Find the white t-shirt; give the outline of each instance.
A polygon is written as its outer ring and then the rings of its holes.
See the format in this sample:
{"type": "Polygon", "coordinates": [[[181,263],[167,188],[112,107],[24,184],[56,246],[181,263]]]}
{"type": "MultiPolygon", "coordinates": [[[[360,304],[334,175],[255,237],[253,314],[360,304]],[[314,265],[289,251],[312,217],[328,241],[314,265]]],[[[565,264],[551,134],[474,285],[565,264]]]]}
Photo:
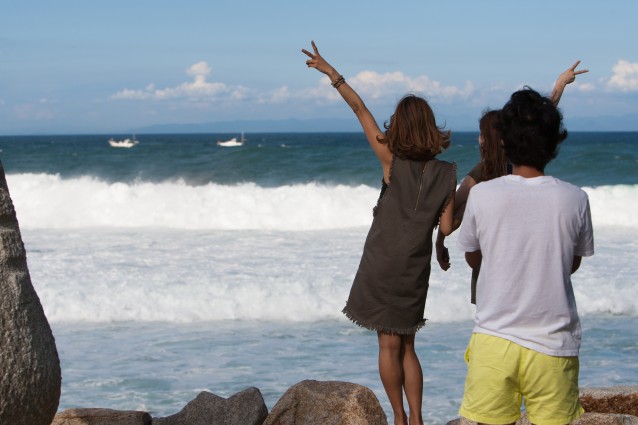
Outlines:
{"type": "Polygon", "coordinates": [[[530,349],[553,356],[577,356],[580,347],[581,331],[571,280],[571,270],[574,256],[590,256],[594,253],[592,228],[588,196],[580,188],[549,176],[526,178],[515,175],[509,175],[473,186],[469,196],[458,240],[458,247],[465,252],[481,251],[483,257],[477,286],[476,321],[475,332],[504,338],[530,349]]]}

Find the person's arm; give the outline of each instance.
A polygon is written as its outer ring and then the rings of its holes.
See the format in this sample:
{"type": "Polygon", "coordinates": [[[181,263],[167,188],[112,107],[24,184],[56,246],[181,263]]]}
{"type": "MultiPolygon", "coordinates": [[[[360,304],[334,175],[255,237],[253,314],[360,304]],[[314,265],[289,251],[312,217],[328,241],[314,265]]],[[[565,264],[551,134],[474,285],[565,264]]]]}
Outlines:
{"type": "MultiPolygon", "coordinates": [[[[465,207],[470,190],[477,183],[471,176],[467,175],[463,180],[461,184],[455,193],[452,229],[451,233],[460,227],[464,213],[465,207]]],[[[435,244],[435,248],[437,261],[442,269],[446,272],[450,267],[450,263],[449,252],[444,243],[446,235],[442,233],[441,228],[439,228],[435,244]]]]}
{"type": "Polygon", "coordinates": [[[453,229],[453,222],[454,202],[455,202],[453,197],[449,202],[445,209],[442,213],[439,222],[439,232],[446,236],[452,233],[453,229]]]}
{"type": "Polygon", "coordinates": [[[582,257],[580,256],[574,256],[573,259],[572,267],[571,272],[572,274],[576,272],[579,268],[581,264],[582,257]]]}
{"type": "Polygon", "coordinates": [[[460,226],[463,218],[468,197],[471,189],[476,185],[476,181],[468,174],[463,180],[461,184],[457,190],[455,194],[454,226],[454,230],[458,229],[460,226]]]}
{"type": "Polygon", "coordinates": [[[386,182],[389,181],[389,175],[392,158],[392,154],[387,145],[378,142],[378,138],[383,137],[383,134],[374,118],[360,97],[348,84],[343,78],[319,53],[314,41],[312,43],[313,53],[302,48],[302,52],[311,58],[306,61],[307,66],[316,69],[327,76],[342,97],[351,108],[357,117],[361,125],[369,143],[382,165],[386,182]]]}
{"type": "Polygon", "coordinates": [[[580,59],[571,67],[559,75],[552,92],[550,98],[553,104],[557,106],[560,100],[564,90],[567,85],[575,81],[576,76],[588,72],[588,69],[575,71],[575,69],[580,63],[580,59]]]}
{"type": "Polygon", "coordinates": [[[439,228],[437,235],[435,246],[436,258],[438,263],[442,270],[447,271],[451,266],[449,254],[449,250],[445,246],[444,242],[446,237],[439,228]]]}
{"type": "Polygon", "coordinates": [[[470,252],[466,252],[465,254],[465,258],[468,265],[473,269],[480,267],[482,259],[482,253],[479,249],[478,251],[470,252]]]}

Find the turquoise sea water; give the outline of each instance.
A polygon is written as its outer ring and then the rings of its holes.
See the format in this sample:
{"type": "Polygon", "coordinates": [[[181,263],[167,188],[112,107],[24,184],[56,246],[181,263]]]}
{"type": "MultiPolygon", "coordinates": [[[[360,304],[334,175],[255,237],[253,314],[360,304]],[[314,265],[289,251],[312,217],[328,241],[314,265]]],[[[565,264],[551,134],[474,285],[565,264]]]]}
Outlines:
{"type": "MultiPolygon", "coordinates": [[[[351,324],[340,313],[357,266],[380,186],[380,168],[362,135],[353,133],[248,134],[244,147],[220,148],[214,142],[236,135],[136,135],[141,142],[132,149],[111,149],[106,140],[112,135],[0,137],[0,155],[23,234],[31,276],[57,340],[64,375],[60,410],[72,407],[102,407],[146,410],[159,417],[175,413],[204,389],[225,397],[251,386],[259,387],[270,409],[287,388],[304,379],[352,381],[371,387],[388,413],[390,408],[376,372],[376,335],[351,324]]],[[[638,133],[573,133],[546,172],[583,187],[589,193],[595,230],[596,256],[585,259],[573,280],[584,332],[581,360],[581,384],[587,387],[638,383],[638,294],[638,215],[638,133]]],[[[444,273],[434,264],[426,310],[428,324],[416,337],[425,376],[424,411],[427,423],[439,424],[457,416],[465,371],[463,352],[472,327],[473,308],[469,303],[469,272],[451,237],[452,270],[444,273]]],[[[457,162],[459,180],[478,161],[477,133],[458,133],[443,158],[457,162]]]]}
{"type": "MultiPolygon", "coordinates": [[[[213,183],[224,185],[251,182],[265,188],[312,182],[328,184],[364,184],[376,186],[380,177],[377,162],[361,133],[267,133],[263,134],[247,134],[248,142],[239,148],[221,148],[214,141],[231,138],[231,134],[139,135],[140,144],[131,149],[111,148],[106,142],[108,136],[99,135],[73,136],[0,136],[0,156],[8,173],[44,173],[58,175],[65,179],[89,176],[108,182],[128,182],[141,181],[159,183],[180,178],[190,185],[213,183]]],[[[561,146],[559,155],[548,167],[548,173],[581,186],[594,186],[638,183],[636,167],[638,136],[636,132],[599,133],[574,132],[561,146]]],[[[477,132],[453,133],[452,147],[439,158],[457,162],[460,179],[478,160],[477,132]]],[[[126,134],[115,138],[131,137],[126,134]]]]}

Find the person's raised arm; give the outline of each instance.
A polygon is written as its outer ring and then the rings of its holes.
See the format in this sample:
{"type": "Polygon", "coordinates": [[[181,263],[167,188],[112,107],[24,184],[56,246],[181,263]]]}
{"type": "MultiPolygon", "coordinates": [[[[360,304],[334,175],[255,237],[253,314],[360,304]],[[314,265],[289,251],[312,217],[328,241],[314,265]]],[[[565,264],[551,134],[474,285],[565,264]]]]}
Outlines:
{"type": "Polygon", "coordinates": [[[575,81],[576,76],[588,72],[588,69],[576,71],[576,67],[580,64],[580,59],[571,67],[559,75],[552,92],[550,98],[553,104],[557,106],[560,100],[564,90],[567,85],[575,81]]]}
{"type": "Polygon", "coordinates": [[[378,138],[383,137],[383,134],[374,118],[360,97],[347,83],[343,77],[319,53],[313,40],[312,45],[313,53],[302,48],[302,52],[307,55],[310,59],[306,61],[308,67],[317,69],[320,72],[328,76],[332,84],[338,91],[341,96],[352,109],[357,117],[363,129],[367,139],[374,152],[381,162],[384,172],[384,177],[387,183],[389,176],[389,172],[392,159],[392,154],[386,145],[378,142],[378,138]]]}

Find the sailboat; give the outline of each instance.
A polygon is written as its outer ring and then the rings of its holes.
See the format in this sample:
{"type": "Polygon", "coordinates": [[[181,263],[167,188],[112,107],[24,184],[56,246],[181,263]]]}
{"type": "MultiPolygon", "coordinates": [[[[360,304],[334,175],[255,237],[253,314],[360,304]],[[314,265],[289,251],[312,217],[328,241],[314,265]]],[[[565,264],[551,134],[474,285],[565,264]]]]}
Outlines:
{"type": "Polygon", "coordinates": [[[217,145],[224,147],[231,147],[242,146],[246,140],[244,137],[244,132],[242,131],[240,140],[239,140],[235,137],[225,141],[217,141],[217,145]]]}

